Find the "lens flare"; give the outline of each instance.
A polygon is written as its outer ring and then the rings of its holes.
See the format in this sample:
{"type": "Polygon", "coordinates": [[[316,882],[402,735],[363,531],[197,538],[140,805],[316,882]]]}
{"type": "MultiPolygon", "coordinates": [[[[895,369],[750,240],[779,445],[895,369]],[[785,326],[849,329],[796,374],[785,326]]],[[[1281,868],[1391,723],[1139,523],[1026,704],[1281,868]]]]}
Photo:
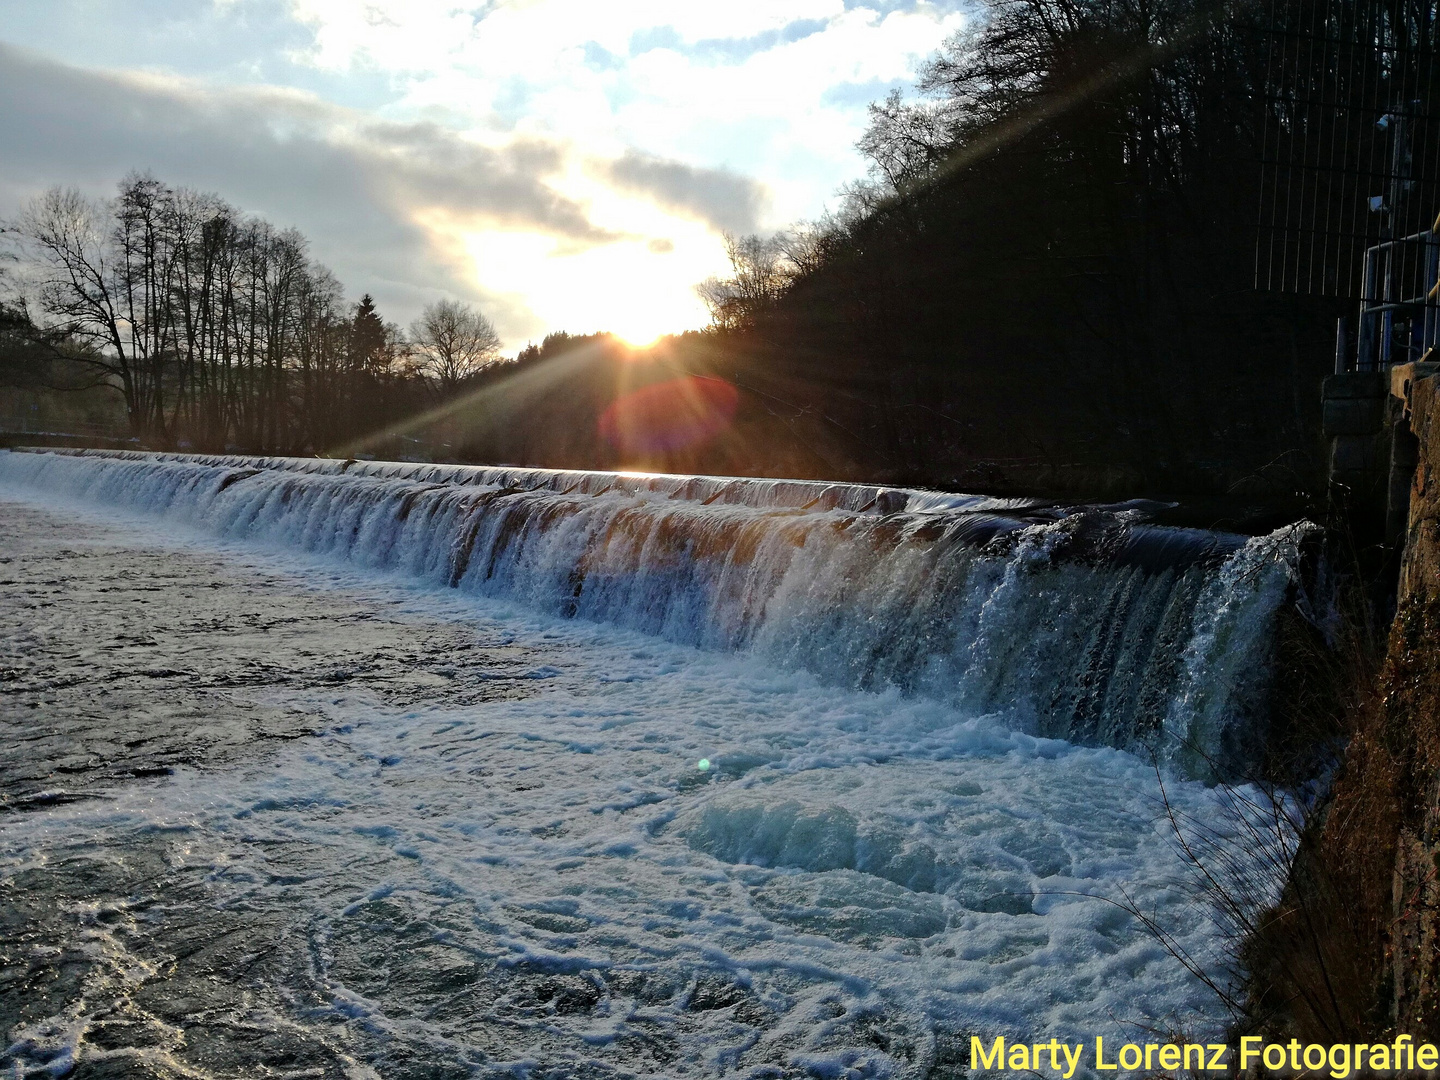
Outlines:
{"type": "Polygon", "coordinates": [[[600,417],[598,424],[600,435],[617,448],[628,453],[648,453],[688,449],[711,440],[730,426],[739,403],[739,394],[735,387],[721,379],[705,376],[686,376],[645,386],[625,394],[612,403],[600,417]]]}

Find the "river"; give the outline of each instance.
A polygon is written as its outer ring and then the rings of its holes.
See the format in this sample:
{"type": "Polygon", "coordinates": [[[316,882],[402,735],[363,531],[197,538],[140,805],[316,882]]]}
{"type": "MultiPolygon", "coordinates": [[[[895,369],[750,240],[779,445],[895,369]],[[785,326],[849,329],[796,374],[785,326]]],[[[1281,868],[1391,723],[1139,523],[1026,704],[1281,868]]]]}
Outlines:
{"type": "Polygon", "coordinates": [[[1171,954],[1177,948],[1223,987],[1234,977],[1230,942],[1177,849],[1175,820],[1251,860],[1241,869],[1266,881],[1287,840],[1266,851],[1256,789],[1214,782],[1203,763],[1243,754],[1255,709],[1254,654],[1292,576],[1293,535],[1253,539],[1143,532],[1133,508],[1108,509],[1084,559],[1056,554],[1084,530],[1038,503],[961,503],[936,496],[780,491],[638,483],[583,491],[584,480],[418,476],[408,467],[340,475],[266,462],[0,454],[0,739],[0,1035],[9,1045],[0,1066],[20,1076],[594,1076],[957,1076],[968,1070],[971,1034],[1039,1041],[1167,1033],[1214,1037],[1228,1019],[1220,998],[1171,954]],[[987,534],[940,552],[962,515],[985,515],[987,534]],[[1065,646],[1087,614],[1109,651],[1065,646]],[[616,520],[650,520],[646,541],[617,544],[616,520]],[[1164,735],[1205,733],[1204,755],[1166,748],[1164,735]],[[1170,946],[1126,910],[1137,901],[1170,946]],[[496,500],[529,508],[506,526],[496,500]]]}

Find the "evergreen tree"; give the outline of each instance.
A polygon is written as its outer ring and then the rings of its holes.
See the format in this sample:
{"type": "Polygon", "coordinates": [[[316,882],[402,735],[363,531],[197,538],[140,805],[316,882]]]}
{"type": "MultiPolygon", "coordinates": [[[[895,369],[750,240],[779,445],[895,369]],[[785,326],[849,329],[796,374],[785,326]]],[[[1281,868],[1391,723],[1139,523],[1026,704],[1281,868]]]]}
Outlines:
{"type": "Polygon", "coordinates": [[[366,292],[357,305],[351,322],[350,353],[352,365],[355,370],[376,374],[383,372],[388,365],[390,340],[385,323],[378,313],[372,296],[366,292]]]}

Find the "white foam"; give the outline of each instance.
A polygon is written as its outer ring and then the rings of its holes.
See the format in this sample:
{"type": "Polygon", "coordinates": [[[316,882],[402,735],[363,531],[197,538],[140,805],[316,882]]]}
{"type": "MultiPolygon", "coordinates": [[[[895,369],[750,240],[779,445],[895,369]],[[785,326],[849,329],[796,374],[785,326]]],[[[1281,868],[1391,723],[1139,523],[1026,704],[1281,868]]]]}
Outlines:
{"type": "MultiPolygon", "coordinates": [[[[323,946],[378,900],[402,905],[443,944],[493,964],[606,978],[637,969],[670,977],[678,991],[660,1002],[616,996],[563,1026],[553,1017],[514,1029],[514,1063],[535,1060],[540,1040],[566,1035],[579,1062],[614,1052],[626,1033],[667,1023],[684,1059],[704,1074],[761,1061],[868,1076],[903,1075],[905,1062],[863,1038],[875,1016],[929,1038],[941,1028],[1039,1040],[1134,1034],[1134,1024],[1213,1035],[1227,1019],[1221,1003],[1118,905],[1136,896],[1182,948],[1222,981],[1230,971],[1224,933],[1194,894],[1163,813],[1163,801],[1223,832],[1232,792],[1160,775],[1134,754],[1025,735],[1005,709],[979,715],[935,698],[852,691],[750,656],[698,650],[619,628],[574,621],[451,591],[404,590],[338,565],[229,546],[228,558],[296,574],[293,603],[303,606],[306,589],[344,588],[387,597],[413,616],[467,620],[547,657],[534,697],[461,706],[384,707],[363,684],[321,692],[266,686],[248,692],[267,702],[325,716],[325,733],[249,768],[222,773],[183,770],[163,782],[117,788],[106,803],[57,806],[0,823],[0,869],[9,874],[77,849],[122,849],[138,836],[173,836],[172,858],[207,870],[214,905],[285,910],[323,946]],[[687,1009],[687,987],[707,971],[736,982],[778,1018],[758,1028],[687,1009]]],[[[324,1022],[357,1025],[391,1039],[464,1045],[452,1026],[398,1013],[327,971],[321,947],[316,975],[330,1005],[324,1022]]]]}
{"type": "Polygon", "coordinates": [[[812,484],[796,495],[787,482],[362,463],[143,455],[0,454],[0,476],[15,485],[139,511],[224,536],[319,555],[482,596],[514,598],[544,612],[604,622],[709,649],[748,651],[779,666],[808,670],[830,684],[863,689],[899,688],[981,712],[1002,708],[1037,733],[1134,749],[1147,747],[1194,776],[1243,774],[1262,743],[1268,640],[1275,610],[1286,600],[1305,526],[1248,541],[1182,530],[1136,531],[1126,514],[1079,514],[1034,524],[995,515],[996,506],[924,504],[922,513],[878,515],[845,508],[873,490],[836,485],[826,509],[795,509],[812,484]]]}

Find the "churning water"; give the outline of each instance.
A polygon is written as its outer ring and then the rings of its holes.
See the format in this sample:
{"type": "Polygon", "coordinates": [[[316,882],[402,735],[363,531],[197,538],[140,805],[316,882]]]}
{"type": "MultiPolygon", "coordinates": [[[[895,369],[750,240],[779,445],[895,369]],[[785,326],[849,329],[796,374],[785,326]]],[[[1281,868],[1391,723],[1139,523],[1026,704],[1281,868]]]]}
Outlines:
{"type": "Polygon", "coordinates": [[[742,651],[843,687],[930,696],[976,714],[1003,708],[1034,734],[1155,753],[1189,776],[1242,774],[1263,743],[1272,621],[1293,587],[1304,525],[1255,538],[1146,524],[1142,509],[1057,508],[1032,501],[807,482],[297,459],[89,452],[9,455],[0,460],[0,475],[36,487],[165,517],[227,537],[287,546],[483,596],[516,599],[547,613],[608,623],[705,649],[742,651]]]}
{"type": "Polygon", "coordinates": [[[1201,968],[1226,979],[1224,934],[1187,889],[1171,822],[1199,822],[1243,846],[1260,833],[1217,778],[1243,774],[1263,744],[1273,621],[1294,590],[1305,526],[1254,538],[1153,526],[1141,506],[1088,508],[852,485],[360,462],[88,452],[0,454],[0,559],[7,567],[4,738],[44,768],[0,772],[0,871],[12,909],[0,1017],[17,1075],[61,1075],[81,1063],[98,1075],[948,1076],[966,1064],[969,1032],[1039,1040],[1133,1033],[1132,1023],[1202,1035],[1224,1022],[1223,1008],[1124,908],[1134,897],[1201,968]]]}

